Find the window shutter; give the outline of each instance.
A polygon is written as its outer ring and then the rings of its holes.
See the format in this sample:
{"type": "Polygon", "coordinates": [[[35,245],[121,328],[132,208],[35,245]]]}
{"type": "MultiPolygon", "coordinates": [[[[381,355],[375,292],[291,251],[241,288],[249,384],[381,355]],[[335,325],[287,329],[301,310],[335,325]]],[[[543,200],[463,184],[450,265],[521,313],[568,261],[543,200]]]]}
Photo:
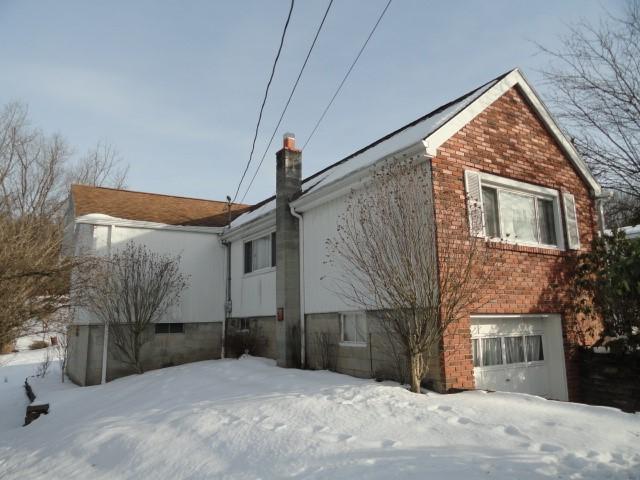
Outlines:
{"type": "Polygon", "coordinates": [[[479,172],[468,170],[465,173],[465,180],[467,203],[467,207],[469,218],[469,222],[470,234],[474,236],[484,236],[483,219],[482,192],[479,172]]]}
{"type": "Polygon", "coordinates": [[[252,242],[248,242],[244,243],[244,273],[250,273],[252,270],[252,242]]]}
{"type": "Polygon", "coordinates": [[[562,194],[565,218],[566,236],[569,250],[570,249],[576,250],[580,248],[579,232],[574,195],[564,191],[562,194]]]}

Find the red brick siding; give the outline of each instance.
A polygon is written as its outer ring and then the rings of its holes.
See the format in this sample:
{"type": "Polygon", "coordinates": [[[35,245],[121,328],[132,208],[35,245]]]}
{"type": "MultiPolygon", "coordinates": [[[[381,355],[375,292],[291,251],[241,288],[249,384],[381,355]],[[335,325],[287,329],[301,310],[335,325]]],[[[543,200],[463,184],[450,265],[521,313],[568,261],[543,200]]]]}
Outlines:
{"type": "MultiPolygon", "coordinates": [[[[464,170],[472,169],[571,193],[575,196],[582,249],[588,247],[597,230],[596,208],[588,187],[517,89],[512,88],[440,147],[436,157],[432,159],[434,196],[438,234],[438,248],[441,263],[444,250],[443,244],[445,236],[469,235],[465,195],[464,170]]],[[[483,246],[491,249],[491,260],[495,265],[495,283],[486,285],[486,293],[491,299],[488,303],[470,308],[458,322],[449,326],[444,338],[441,353],[443,388],[474,388],[469,315],[481,313],[562,313],[563,328],[570,399],[576,399],[578,378],[572,347],[581,341],[575,330],[579,325],[569,306],[567,291],[571,264],[575,257],[574,253],[548,249],[499,244],[483,246]]]]}

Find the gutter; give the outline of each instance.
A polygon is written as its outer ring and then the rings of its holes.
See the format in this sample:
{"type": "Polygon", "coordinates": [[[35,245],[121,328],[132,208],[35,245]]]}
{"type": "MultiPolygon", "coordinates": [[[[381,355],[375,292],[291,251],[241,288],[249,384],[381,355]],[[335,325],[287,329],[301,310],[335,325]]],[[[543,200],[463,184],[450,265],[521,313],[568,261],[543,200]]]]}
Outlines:
{"type": "MultiPolygon", "coordinates": [[[[109,330],[109,322],[105,322],[104,325],[103,346],[103,350],[101,370],[101,384],[106,384],[107,362],[108,352],[109,330]]],[[[108,225],[107,244],[107,256],[111,257],[112,231],[115,227],[115,225],[108,225]]]]}
{"type": "Polygon", "coordinates": [[[290,212],[299,222],[299,261],[300,273],[299,271],[300,281],[299,291],[300,299],[300,315],[301,355],[301,368],[305,368],[306,361],[306,329],[305,306],[304,279],[304,220],[302,214],[296,212],[295,207],[290,204],[290,212]]]}
{"type": "Polygon", "coordinates": [[[220,238],[221,243],[226,247],[227,259],[226,265],[225,300],[224,308],[225,314],[225,318],[222,323],[221,342],[221,359],[225,359],[226,329],[226,324],[230,317],[232,309],[231,296],[231,242],[225,240],[220,238]]]}

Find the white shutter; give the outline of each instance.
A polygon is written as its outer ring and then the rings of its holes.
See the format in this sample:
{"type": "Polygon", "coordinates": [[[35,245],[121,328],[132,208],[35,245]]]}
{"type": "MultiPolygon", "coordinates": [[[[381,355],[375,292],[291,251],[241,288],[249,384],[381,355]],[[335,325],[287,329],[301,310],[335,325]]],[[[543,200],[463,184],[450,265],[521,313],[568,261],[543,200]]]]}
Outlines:
{"type": "Polygon", "coordinates": [[[565,219],[566,233],[568,248],[571,249],[576,250],[580,248],[579,232],[574,195],[564,191],[562,194],[565,219]]]}
{"type": "Polygon", "coordinates": [[[470,234],[474,236],[484,236],[483,219],[482,191],[481,188],[480,176],[477,171],[465,170],[465,180],[467,203],[467,207],[469,218],[469,224],[470,234]]]}

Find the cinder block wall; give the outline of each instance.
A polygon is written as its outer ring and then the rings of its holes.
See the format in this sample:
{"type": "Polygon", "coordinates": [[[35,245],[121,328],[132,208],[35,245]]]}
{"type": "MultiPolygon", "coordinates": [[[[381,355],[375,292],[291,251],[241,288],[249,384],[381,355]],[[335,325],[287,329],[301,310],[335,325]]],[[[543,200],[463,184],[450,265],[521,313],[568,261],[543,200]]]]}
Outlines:
{"type": "MultiPolygon", "coordinates": [[[[591,241],[598,229],[595,204],[586,185],[517,89],[512,88],[445,143],[432,160],[434,197],[438,232],[440,261],[445,238],[457,238],[462,241],[469,236],[464,179],[464,169],[473,169],[521,181],[569,192],[575,196],[582,250],[588,249],[591,241]]],[[[491,248],[491,259],[496,265],[495,282],[486,283],[486,292],[493,298],[487,305],[471,307],[462,320],[450,326],[444,338],[442,352],[442,376],[446,388],[474,388],[470,326],[470,314],[477,313],[562,313],[567,374],[570,400],[578,399],[578,375],[575,346],[582,341],[579,334],[585,331],[571,310],[567,288],[575,253],[511,245],[488,244],[485,248],[491,248]]]]}
{"type": "MultiPolygon", "coordinates": [[[[220,358],[221,344],[222,324],[218,322],[213,323],[184,323],[184,333],[168,334],[155,334],[155,327],[151,324],[148,331],[150,341],[143,346],[141,354],[144,371],[192,362],[220,358]]],[[[101,383],[104,333],[104,325],[81,325],[75,327],[79,335],[73,336],[71,353],[69,358],[68,373],[70,379],[79,385],[95,385],[101,383]]],[[[135,373],[133,369],[121,361],[113,342],[114,337],[110,336],[107,364],[107,381],[135,373]]]]}
{"type": "MultiPolygon", "coordinates": [[[[392,345],[388,335],[374,312],[368,312],[367,317],[367,323],[369,338],[366,346],[354,346],[340,343],[340,318],[339,313],[316,314],[306,314],[306,356],[307,366],[312,369],[331,369],[338,372],[362,378],[376,378],[402,381],[399,364],[406,361],[399,345],[392,345]],[[326,342],[328,338],[330,345],[326,348],[326,342]]],[[[442,387],[440,380],[440,356],[437,348],[429,358],[429,373],[426,378],[435,390],[440,391],[442,387]]]]}
{"type": "MultiPolygon", "coordinates": [[[[253,338],[249,341],[253,346],[252,355],[273,359],[277,359],[276,338],[276,320],[274,316],[258,317],[249,319],[249,332],[244,332],[240,331],[240,319],[234,318],[228,319],[226,335],[234,335],[238,334],[251,336],[253,338]]],[[[229,355],[239,354],[237,352],[228,352],[229,355]]]]}

